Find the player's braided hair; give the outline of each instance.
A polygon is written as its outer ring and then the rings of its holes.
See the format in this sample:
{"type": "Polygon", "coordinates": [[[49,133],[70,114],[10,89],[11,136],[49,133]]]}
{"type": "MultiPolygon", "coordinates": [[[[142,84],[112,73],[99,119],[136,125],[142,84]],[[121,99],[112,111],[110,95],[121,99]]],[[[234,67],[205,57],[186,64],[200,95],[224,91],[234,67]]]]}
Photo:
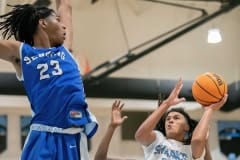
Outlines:
{"type": "Polygon", "coordinates": [[[30,4],[16,5],[7,5],[13,9],[9,12],[0,16],[0,30],[2,30],[2,35],[4,39],[9,39],[12,35],[17,40],[23,42],[33,45],[33,36],[37,29],[39,19],[43,19],[49,16],[53,12],[55,12],[53,10],[43,6],[38,6],[30,4]]]}

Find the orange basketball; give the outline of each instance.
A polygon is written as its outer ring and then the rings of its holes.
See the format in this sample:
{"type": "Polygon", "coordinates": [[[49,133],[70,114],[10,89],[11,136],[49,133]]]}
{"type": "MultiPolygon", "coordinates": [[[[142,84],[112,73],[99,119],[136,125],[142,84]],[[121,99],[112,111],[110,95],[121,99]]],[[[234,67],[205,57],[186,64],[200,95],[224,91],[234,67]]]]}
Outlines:
{"type": "Polygon", "coordinates": [[[198,76],[193,83],[192,88],[192,93],[195,100],[199,103],[204,106],[208,106],[213,103],[219,102],[223,97],[226,92],[227,94],[227,84],[223,77],[215,73],[212,73],[208,72],[198,76]]]}

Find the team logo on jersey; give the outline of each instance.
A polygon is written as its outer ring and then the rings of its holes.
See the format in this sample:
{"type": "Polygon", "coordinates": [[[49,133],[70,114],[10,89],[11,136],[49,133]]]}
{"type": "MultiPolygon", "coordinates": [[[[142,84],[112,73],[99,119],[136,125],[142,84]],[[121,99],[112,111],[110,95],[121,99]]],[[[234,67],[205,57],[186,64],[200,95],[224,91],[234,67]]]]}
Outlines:
{"type": "Polygon", "coordinates": [[[82,118],[82,113],[79,111],[70,111],[70,117],[73,118],[82,118]]]}

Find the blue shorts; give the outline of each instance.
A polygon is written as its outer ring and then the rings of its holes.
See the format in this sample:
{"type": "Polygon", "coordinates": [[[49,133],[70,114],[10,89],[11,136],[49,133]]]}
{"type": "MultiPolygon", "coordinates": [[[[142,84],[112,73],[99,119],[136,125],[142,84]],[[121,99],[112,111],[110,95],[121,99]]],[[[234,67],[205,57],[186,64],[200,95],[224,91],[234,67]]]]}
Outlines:
{"type": "MultiPolygon", "coordinates": [[[[21,157],[21,160],[80,160],[81,158],[80,151],[80,147],[81,133],[71,134],[54,133],[48,132],[38,131],[34,130],[30,130],[30,131],[25,143],[21,157]]],[[[88,153],[88,150],[84,151],[88,153]]]]}

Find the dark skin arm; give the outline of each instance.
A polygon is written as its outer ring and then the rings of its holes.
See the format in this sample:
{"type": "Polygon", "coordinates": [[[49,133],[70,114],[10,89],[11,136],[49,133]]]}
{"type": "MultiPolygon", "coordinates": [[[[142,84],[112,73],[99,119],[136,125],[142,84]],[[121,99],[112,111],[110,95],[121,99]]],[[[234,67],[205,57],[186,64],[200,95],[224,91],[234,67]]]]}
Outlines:
{"type": "Polygon", "coordinates": [[[21,43],[21,42],[13,40],[0,40],[0,58],[9,62],[12,63],[15,69],[18,76],[20,77],[21,73],[20,58],[19,50],[21,43]]]}
{"type": "Polygon", "coordinates": [[[57,13],[60,18],[60,22],[64,24],[66,28],[66,38],[64,42],[64,46],[70,50],[71,51],[72,51],[73,35],[72,17],[72,11],[71,0],[56,0],[57,13]]]}

